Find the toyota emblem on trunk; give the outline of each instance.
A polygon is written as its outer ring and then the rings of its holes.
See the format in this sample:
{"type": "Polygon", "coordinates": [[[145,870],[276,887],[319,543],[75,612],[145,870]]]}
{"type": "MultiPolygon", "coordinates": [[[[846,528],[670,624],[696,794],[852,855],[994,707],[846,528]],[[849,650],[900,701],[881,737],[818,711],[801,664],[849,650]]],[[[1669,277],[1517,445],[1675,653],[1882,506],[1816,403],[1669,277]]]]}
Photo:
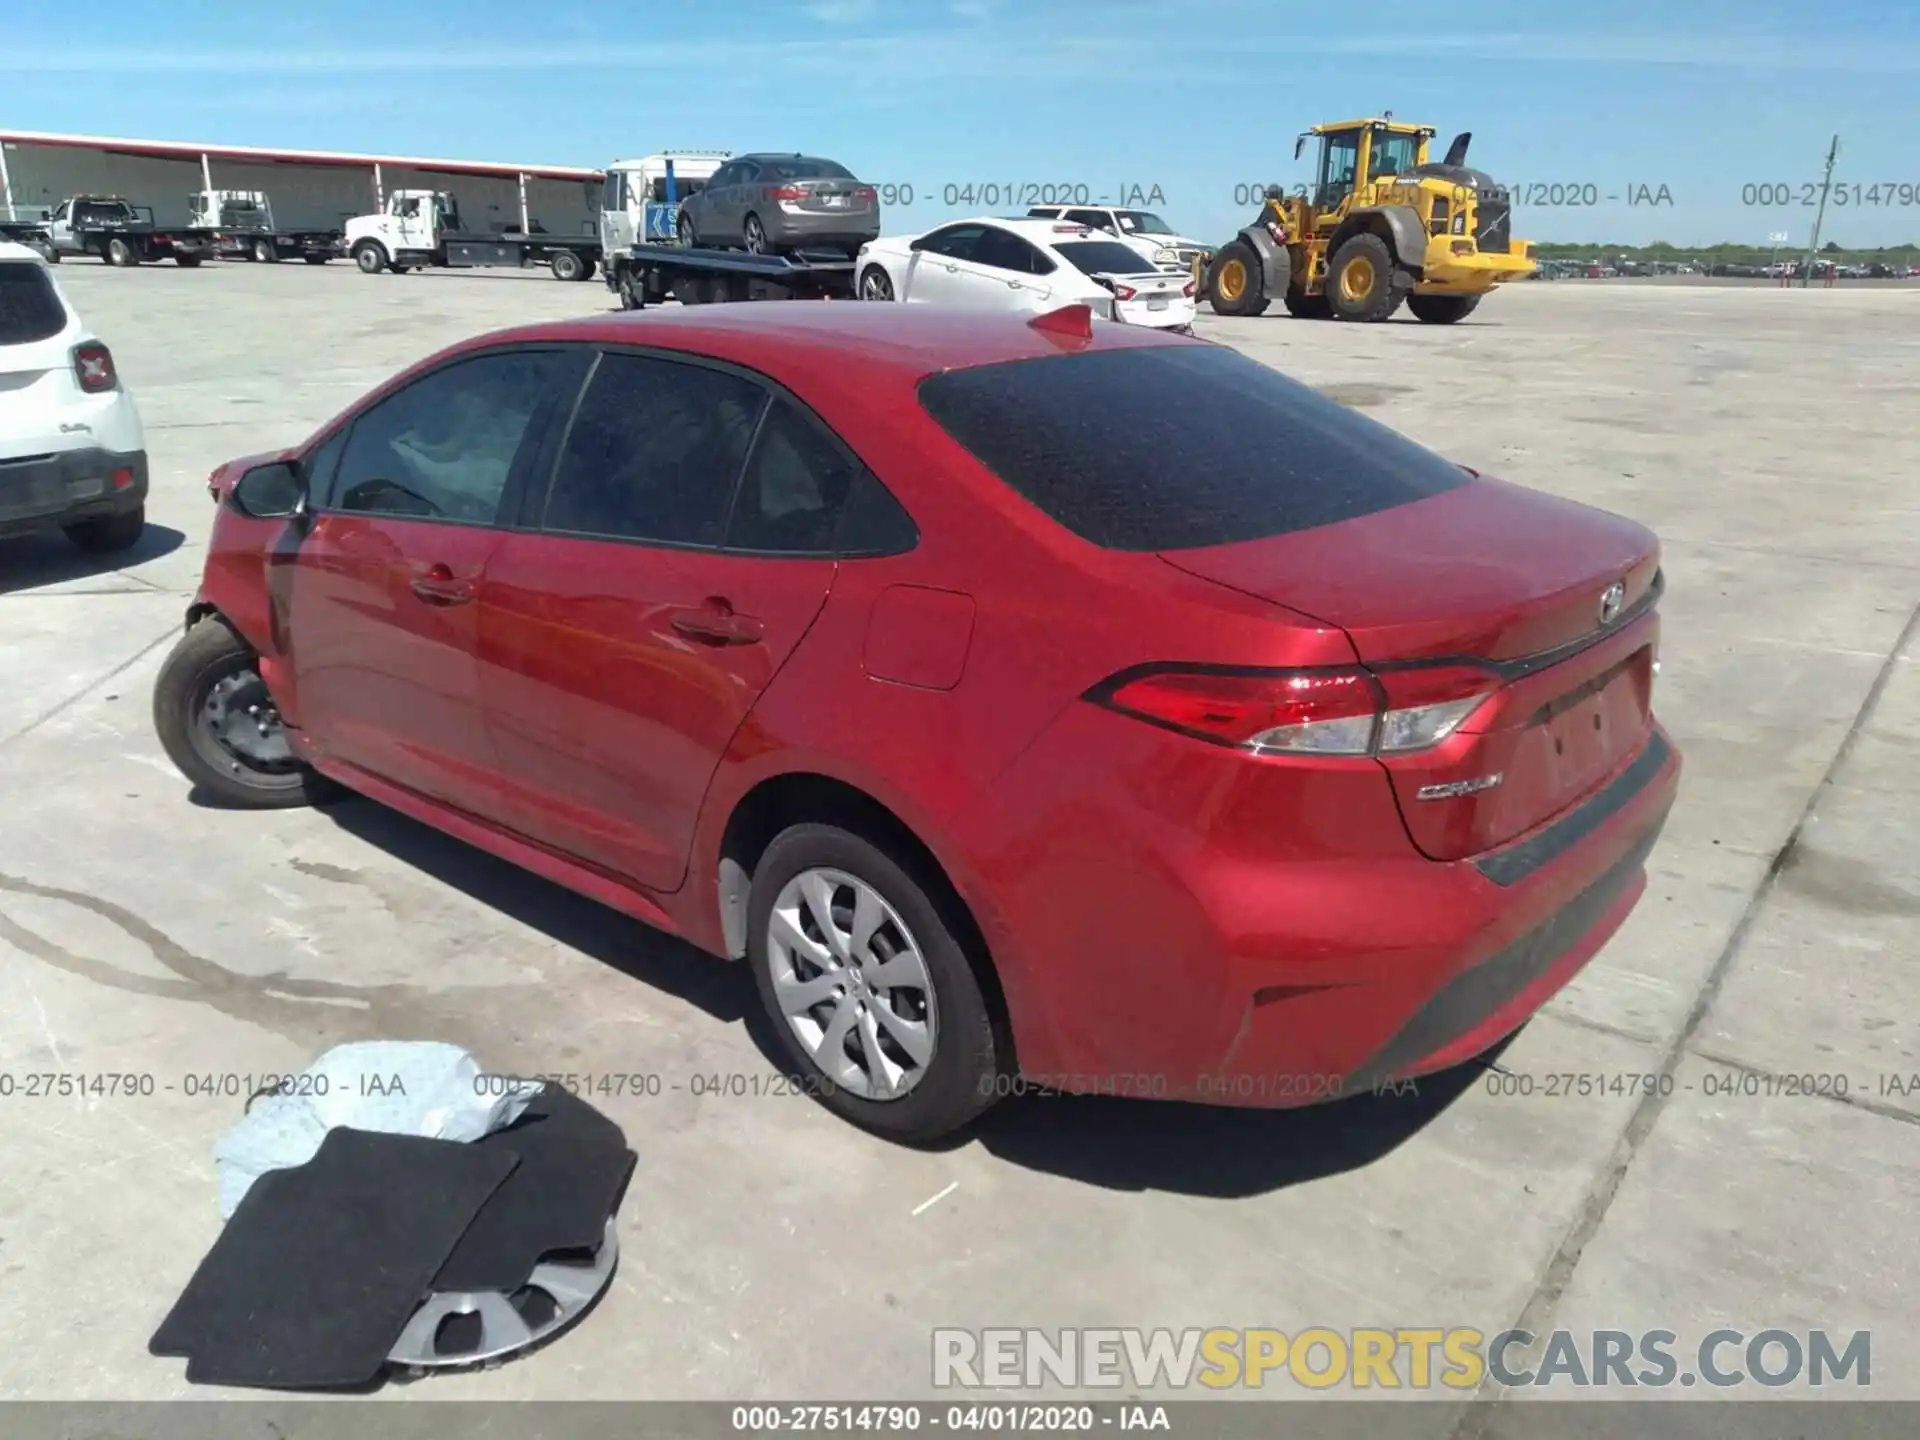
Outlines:
{"type": "Polygon", "coordinates": [[[1608,587],[1602,594],[1599,601],[1599,621],[1602,626],[1610,624],[1617,618],[1623,607],[1625,595],[1625,586],[1623,581],[1617,581],[1608,587]]]}

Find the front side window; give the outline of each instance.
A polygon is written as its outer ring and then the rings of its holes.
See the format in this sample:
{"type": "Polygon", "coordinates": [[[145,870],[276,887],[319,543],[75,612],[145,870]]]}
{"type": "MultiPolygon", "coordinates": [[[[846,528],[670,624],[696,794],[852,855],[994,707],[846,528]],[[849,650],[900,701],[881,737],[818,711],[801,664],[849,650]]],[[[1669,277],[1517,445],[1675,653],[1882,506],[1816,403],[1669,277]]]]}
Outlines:
{"type": "Polygon", "coordinates": [[[977,225],[959,225],[935,232],[915,244],[915,249],[953,259],[971,260],[976,258],[975,252],[985,228],[977,225]]]}
{"type": "Polygon", "coordinates": [[[533,420],[571,358],[554,351],[498,353],[460,361],[432,373],[369,409],[354,421],[330,494],[338,510],[482,524],[496,523],[509,478],[533,420]]]}
{"type": "Polygon", "coordinates": [[[567,436],[541,523],[546,530],[586,536],[692,546],[719,545],[733,491],[767,396],[762,386],[730,372],[658,357],[608,353],[601,358],[567,436]]]}

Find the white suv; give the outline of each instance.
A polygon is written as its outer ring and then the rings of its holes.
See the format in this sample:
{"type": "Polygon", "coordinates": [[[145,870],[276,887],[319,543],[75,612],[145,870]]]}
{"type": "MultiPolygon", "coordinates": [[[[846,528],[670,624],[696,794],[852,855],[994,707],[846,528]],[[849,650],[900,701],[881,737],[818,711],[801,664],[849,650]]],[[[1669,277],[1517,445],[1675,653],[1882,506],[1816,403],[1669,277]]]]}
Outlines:
{"type": "Polygon", "coordinates": [[[133,398],[121,385],[110,351],[85,326],[37,251],[0,241],[0,537],[57,528],[88,550],[117,551],[132,546],[142,534],[149,473],[143,429],[133,398]]]}

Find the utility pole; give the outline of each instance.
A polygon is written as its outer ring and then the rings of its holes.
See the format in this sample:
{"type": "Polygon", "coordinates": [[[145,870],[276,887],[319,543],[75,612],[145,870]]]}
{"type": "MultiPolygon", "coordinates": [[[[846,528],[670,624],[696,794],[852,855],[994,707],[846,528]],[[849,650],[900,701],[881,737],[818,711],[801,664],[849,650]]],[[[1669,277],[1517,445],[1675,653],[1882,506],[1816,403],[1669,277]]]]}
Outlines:
{"type": "Polygon", "coordinates": [[[1825,166],[1822,189],[1802,280],[1802,288],[1806,288],[1810,279],[1819,243],[1824,214],[1831,186],[1831,179],[1838,152],[1838,134],[1832,138],[1825,166]]]}

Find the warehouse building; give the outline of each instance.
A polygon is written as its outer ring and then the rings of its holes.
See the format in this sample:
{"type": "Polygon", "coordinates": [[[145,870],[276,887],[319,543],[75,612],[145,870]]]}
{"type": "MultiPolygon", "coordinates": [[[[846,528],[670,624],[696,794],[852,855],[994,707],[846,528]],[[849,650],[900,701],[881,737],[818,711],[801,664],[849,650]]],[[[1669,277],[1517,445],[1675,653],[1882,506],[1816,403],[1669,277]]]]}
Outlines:
{"type": "Polygon", "coordinates": [[[338,229],[347,217],[379,211],[387,193],[400,188],[451,191],[471,229],[514,230],[534,220],[551,234],[594,234],[602,172],[592,169],[214,145],[0,130],[0,213],[22,218],[78,193],[112,195],[151,209],[158,225],[181,226],[188,222],[190,197],[200,189],[265,192],[281,228],[338,229]]]}

